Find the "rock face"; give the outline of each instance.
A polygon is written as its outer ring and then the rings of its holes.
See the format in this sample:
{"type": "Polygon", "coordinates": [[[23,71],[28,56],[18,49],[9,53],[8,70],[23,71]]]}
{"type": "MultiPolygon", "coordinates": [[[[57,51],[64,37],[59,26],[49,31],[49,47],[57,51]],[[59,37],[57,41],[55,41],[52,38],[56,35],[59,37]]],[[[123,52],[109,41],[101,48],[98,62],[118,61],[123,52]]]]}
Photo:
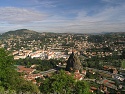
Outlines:
{"type": "Polygon", "coordinates": [[[72,53],[67,61],[66,71],[71,71],[69,72],[73,71],[73,72],[77,70],[82,71],[83,68],[81,63],[77,56],[73,53],[75,52],[72,52],[72,53]]]}

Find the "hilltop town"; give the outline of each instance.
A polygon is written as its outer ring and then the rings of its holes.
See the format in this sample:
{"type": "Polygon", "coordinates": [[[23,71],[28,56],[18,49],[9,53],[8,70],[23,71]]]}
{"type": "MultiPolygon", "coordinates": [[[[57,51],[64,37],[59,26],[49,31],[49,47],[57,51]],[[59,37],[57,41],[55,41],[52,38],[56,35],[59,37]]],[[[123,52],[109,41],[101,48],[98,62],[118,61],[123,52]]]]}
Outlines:
{"type": "Polygon", "coordinates": [[[124,85],[125,77],[125,73],[124,75],[125,69],[125,34],[124,32],[118,33],[119,32],[114,33],[98,34],[81,34],[73,33],[75,34],[67,33],[40,33],[33,31],[25,29],[21,29],[19,30],[11,31],[4,33],[0,35],[0,47],[5,49],[11,52],[14,57],[14,60],[17,62],[15,66],[17,66],[17,71],[22,74],[25,80],[31,81],[39,86],[41,84],[39,80],[38,81],[39,78],[43,80],[53,75],[53,73],[58,72],[59,70],[67,68],[66,73],[66,74],[70,75],[73,73],[75,80],[80,81],[84,80],[90,83],[90,91],[98,94],[102,93],[121,93],[125,92],[125,83],[124,85]],[[73,61],[75,65],[70,66],[73,61]],[[46,62],[44,63],[39,63],[41,62],[46,62]],[[69,68],[67,66],[68,64],[69,68]]]}

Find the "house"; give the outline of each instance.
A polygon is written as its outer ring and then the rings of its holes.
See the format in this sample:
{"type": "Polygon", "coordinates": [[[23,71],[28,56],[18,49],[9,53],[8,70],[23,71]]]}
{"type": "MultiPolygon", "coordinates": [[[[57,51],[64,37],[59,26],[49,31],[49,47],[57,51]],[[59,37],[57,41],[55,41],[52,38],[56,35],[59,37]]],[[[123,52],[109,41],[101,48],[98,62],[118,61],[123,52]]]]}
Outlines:
{"type": "Polygon", "coordinates": [[[68,75],[70,75],[72,74],[68,71],[66,71],[64,72],[68,75]]]}
{"type": "Polygon", "coordinates": [[[33,81],[37,78],[44,78],[43,75],[39,74],[28,74],[30,75],[26,75],[24,78],[29,81],[33,81]]]}
{"type": "Polygon", "coordinates": [[[116,68],[113,69],[113,74],[117,74],[118,72],[116,68]]]}
{"type": "Polygon", "coordinates": [[[82,73],[84,75],[86,75],[86,70],[83,70],[82,73]]]}
{"type": "Polygon", "coordinates": [[[104,79],[102,82],[103,85],[109,88],[111,88],[117,90],[117,85],[116,87],[115,82],[110,80],[104,79]]]}
{"type": "Polygon", "coordinates": [[[75,70],[74,74],[74,78],[77,80],[82,80],[83,79],[83,75],[81,74],[80,74],[79,70],[75,70]]]}
{"type": "Polygon", "coordinates": [[[27,68],[24,66],[17,66],[17,71],[20,72],[24,72],[25,74],[29,74],[33,73],[36,69],[27,68]]]}
{"type": "Polygon", "coordinates": [[[98,89],[95,87],[90,87],[90,92],[92,92],[92,93],[98,89]]]}
{"type": "Polygon", "coordinates": [[[80,80],[80,82],[83,78],[83,76],[79,73],[74,73],[74,77],[76,80],[80,80]]]}
{"type": "Polygon", "coordinates": [[[37,65],[35,63],[33,66],[32,64],[30,68],[36,68],[37,65]]]}

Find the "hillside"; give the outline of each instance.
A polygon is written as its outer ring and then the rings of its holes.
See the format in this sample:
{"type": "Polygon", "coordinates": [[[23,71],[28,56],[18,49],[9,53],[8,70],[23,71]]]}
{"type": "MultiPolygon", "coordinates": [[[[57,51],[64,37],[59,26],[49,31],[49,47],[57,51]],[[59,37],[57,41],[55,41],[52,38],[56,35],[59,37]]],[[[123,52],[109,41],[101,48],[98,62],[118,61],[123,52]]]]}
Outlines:
{"type": "Polygon", "coordinates": [[[28,34],[38,34],[38,32],[32,30],[24,29],[20,29],[13,31],[9,31],[2,34],[2,36],[17,35],[21,35],[28,34]]]}

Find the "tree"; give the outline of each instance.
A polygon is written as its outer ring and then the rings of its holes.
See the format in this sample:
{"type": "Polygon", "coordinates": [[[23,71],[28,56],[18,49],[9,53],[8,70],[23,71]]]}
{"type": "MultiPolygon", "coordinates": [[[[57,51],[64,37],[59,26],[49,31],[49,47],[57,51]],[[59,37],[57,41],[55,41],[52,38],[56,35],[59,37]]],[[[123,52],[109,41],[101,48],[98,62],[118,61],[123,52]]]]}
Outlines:
{"type": "Polygon", "coordinates": [[[84,82],[82,81],[78,81],[75,86],[75,94],[82,94],[84,91],[85,85],[84,87],[84,82]]]}
{"type": "Polygon", "coordinates": [[[0,94],[4,94],[5,90],[4,91],[4,87],[0,86],[0,94]]]}
{"type": "Polygon", "coordinates": [[[84,81],[84,92],[81,94],[92,94],[90,91],[90,85],[88,84],[89,83],[84,81]]]}
{"type": "Polygon", "coordinates": [[[122,60],[121,63],[121,68],[123,68],[124,70],[125,66],[125,60],[122,60]]]}
{"type": "Polygon", "coordinates": [[[44,94],[53,93],[68,94],[72,94],[74,88],[75,82],[74,78],[70,75],[67,75],[65,72],[61,70],[58,74],[56,74],[53,76],[45,80],[40,86],[40,91],[44,94]]]}
{"type": "Polygon", "coordinates": [[[122,53],[122,59],[125,59],[125,48],[122,53]]]}
{"type": "MultiPolygon", "coordinates": [[[[2,90],[5,91],[3,90],[7,91],[12,92],[13,89],[14,91],[18,92],[22,91],[27,92],[27,91],[33,93],[38,93],[38,89],[35,85],[30,82],[26,81],[22,78],[21,78],[17,72],[15,67],[14,66],[14,61],[13,57],[9,52],[2,48],[0,50],[0,88],[2,92],[2,90]]],[[[9,94],[11,94],[10,92],[9,94]]]]}
{"type": "Polygon", "coordinates": [[[16,88],[15,85],[18,78],[17,77],[17,73],[14,67],[13,56],[11,56],[8,52],[3,49],[0,49],[0,77],[1,85],[6,89],[10,89],[8,88],[15,89],[16,88]]]}
{"type": "Polygon", "coordinates": [[[70,74],[71,75],[66,74],[66,72],[61,70],[58,74],[56,74],[51,77],[47,79],[42,83],[41,82],[40,89],[41,93],[46,94],[54,93],[55,94],[91,94],[90,89],[90,84],[89,86],[88,82],[82,81],[75,81],[74,77],[70,74]]]}
{"type": "Polygon", "coordinates": [[[37,86],[31,82],[29,81],[25,81],[24,79],[20,79],[20,80],[19,84],[21,84],[17,86],[17,92],[20,93],[18,92],[23,92],[24,93],[29,92],[34,94],[35,92],[37,94],[39,91],[37,86]]]}

